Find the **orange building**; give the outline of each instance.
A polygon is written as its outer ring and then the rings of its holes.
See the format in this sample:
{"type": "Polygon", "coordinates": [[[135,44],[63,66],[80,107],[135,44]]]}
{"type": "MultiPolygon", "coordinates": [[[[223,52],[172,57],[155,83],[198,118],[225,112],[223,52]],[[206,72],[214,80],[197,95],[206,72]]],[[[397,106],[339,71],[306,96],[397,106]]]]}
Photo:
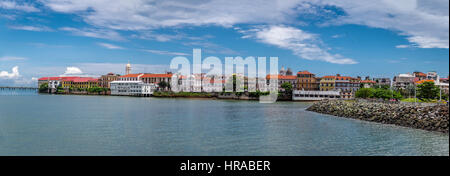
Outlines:
{"type": "Polygon", "coordinates": [[[315,76],[315,74],[313,74],[307,71],[301,71],[297,73],[297,90],[319,90],[319,86],[320,82],[315,76]]]}

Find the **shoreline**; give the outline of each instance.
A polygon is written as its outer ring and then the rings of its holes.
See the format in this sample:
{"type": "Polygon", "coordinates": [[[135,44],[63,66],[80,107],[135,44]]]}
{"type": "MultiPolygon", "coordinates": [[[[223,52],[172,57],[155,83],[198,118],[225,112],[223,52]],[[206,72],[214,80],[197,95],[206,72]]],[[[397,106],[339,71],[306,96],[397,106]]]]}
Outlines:
{"type": "Polygon", "coordinates": [[[424,106],[420,106],[404,104],[393,104],[373,102],[368,102],[355,100],[355,101],[336,100],[326,101],[326,100],[315,103],[306,109],[308,111],[324,114],[333,115],[339,117],[349,118],[354,119],[379,123],[385,124],[389,124],[406,127],[449,134],[449,130],[448,126],[449,120],[449,111],[448,106],[444,105],[424,106]]]}

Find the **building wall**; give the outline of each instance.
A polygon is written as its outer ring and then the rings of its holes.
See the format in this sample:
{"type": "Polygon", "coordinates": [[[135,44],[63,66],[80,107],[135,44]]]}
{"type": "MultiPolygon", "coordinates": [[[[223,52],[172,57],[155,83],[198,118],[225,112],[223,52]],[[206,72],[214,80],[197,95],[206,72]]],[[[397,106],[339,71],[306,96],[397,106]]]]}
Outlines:
{"type": "Polygon", "coordinates": [[[99,86],[105,88],[110,88],[110,84],[113,80],[114,81],[118,80],[119,76],[120,75],[102,75],[99,81],[99,86]]]}
{"type": "Polygon", "coordinates": [[[335,90],[335,78],[333,77],[334,78],[329,77],[325,77],[321,79],[320,84],[320,90],[323,91],[328,91],[335,90]]]}
{"type": "Polygon", "coordinates": [[[312,74],[297,74],[297,90],[320,90],[319,87],[320,82],[314,77],[316,75],[312,74]]]}

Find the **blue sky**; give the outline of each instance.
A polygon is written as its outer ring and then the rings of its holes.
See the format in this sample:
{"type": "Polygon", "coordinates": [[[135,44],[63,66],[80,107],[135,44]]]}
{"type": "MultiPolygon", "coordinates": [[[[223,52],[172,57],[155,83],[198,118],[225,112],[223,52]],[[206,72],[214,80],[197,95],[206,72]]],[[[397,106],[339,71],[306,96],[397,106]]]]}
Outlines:
{"type": "Polygon", "coordinates": [[[307,70],[320,76],[331,75],[338,73],[351,76],[392,77],[397,74],[417,71],[437,71],[443,78],[449,75],[449,2],[445,0],[353,1],[335,0],[233,1],[218,0],[162,1],[132,0],[128,1],[90,0],[67,1],[63,0],[14,1],[9,0],[0,0],[0,85],[35,85],[38,77],[77,74],[96,76],[110,72],[123,74],[125,65],[129,60],[134,68],[133,72],[165,72],[174,56],[184,56],[191,59],[193,47],[202,49],[203,58],[210,56],[216,56],[222,59],[227,56],[278,56],[279,66],[290,67],[293,71],[307,70]]]}

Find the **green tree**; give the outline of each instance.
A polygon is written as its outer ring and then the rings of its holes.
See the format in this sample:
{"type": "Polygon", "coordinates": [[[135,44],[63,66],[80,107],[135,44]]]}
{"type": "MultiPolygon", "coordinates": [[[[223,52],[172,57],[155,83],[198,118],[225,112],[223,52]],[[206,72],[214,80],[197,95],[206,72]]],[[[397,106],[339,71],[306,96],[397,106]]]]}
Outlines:
{"type": "Polygon", "coordinates": [[[371,88],[362,88],[358,90],[355,94],[356,97],[359,98],[372,98],[374,94],[375,89],[371,88]]]}
{"type": "Polygon", "coordinates": [[[292,93],[293,86],[292,85],[290,82],[286,82],[282,84],[281,87],[282,88],[283,88],[285,93],[289,94],[292,93]]]}
{"type": "Polygon", "coordinates": [[[44,84],[40,85],[39,90],[39,92],[43,93],[48,92],[48,87],[49,89],[48,84],[49,83],[42,83],[44,84]]]}
{"type": "Polygon", "coordinates": [[[417,88],[417,98],[422,99],[420,100],[435,99],[438,97],[439,97],[439,91],[440,91],[439,87],[435,86],[434,83],[435,82],[425,82],[423,83],[418,85],[417,88]]]}
{"type": "Polygon", "coordinates": [[[164,81],[162,81],[158,83],[158,86],[164,90],[164,89],[168,87],[168,83],[164,81]]]}

